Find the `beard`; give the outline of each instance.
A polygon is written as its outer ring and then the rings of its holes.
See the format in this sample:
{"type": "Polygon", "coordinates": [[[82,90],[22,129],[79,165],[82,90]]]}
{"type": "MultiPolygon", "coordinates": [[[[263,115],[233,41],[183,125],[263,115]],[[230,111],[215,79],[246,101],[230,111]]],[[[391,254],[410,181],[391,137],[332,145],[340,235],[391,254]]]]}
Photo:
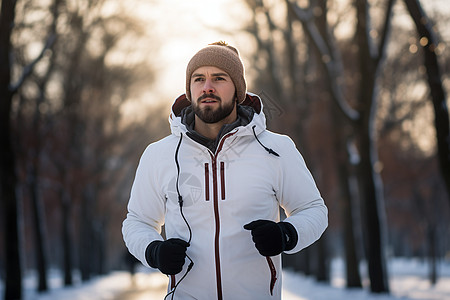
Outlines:
{"type": "Polygon", "coordinates": [[[209,124],[216,123],[224,119],[229,116],[232,112],[236,105],[236,100],[234,97],[232,102],[228,105],[222,106],[223,102],[222,102],[220,97],[212,94],[205,94],[200,96],[195,103],[196,104],[192,103],[193,110],[195,114],[198,118],[204,122],[209,124]],[[208,97],[215,99],[221,102],[218,108],[214,109],[210,107],[206,107],[201,109],[198,104],[201,100],[208,97]]]}

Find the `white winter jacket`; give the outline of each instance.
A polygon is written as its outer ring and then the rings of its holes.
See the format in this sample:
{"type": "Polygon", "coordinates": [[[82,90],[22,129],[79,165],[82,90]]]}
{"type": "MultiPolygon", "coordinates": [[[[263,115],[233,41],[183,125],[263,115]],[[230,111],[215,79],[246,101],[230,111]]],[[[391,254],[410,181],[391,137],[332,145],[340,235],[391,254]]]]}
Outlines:
{"type": "MultiPolygon", "coordinates": [[[[174,102],[169,120],[172,132],[170,136],[149,145],[141,157],[132,188],[127,217],[123,223],[123,236],[129,251],[148,267],[145,255],[146,248],[152,241],[163,240],[161,229],[164,223],[166,238],[179,238],[188,241],[190,235],[188,227],[182,217],[178,201],[177,184],[184,201],[183,213],[192,231],[192,240],[186,254],[195,262],[193,268],[176,289],[175,299],[225,299],[229,300],[250,299],[281,299],[281,255],[270,257],[261,256],[253,243],[250,231],[242,227],[249,222],[260,219],[280,221],[279,207],[283,208],[288,217],[283,221],[291,223],[296,228],[298,236],[297,246],[286,253],[295,253],[311,244],[319,238],[327,226],[327,208],[303,159],[290,138],[266,130],[265,117],[262,111],[262,103],[258,96],[249,93],[243,105],[251,105],[256,110],[249,124],[235,128],[221,138],[215,153],[187,136],[187,128],[181,121],[180,110],[189,104],[183,95],[174,102]],[[273,149],[279,156],[270,154],[264,147],[273,149]],[[174,159],[178,147],[177,158],[179,165],[179,173],[174,159]]],[[[175,276],[170,276],[169,291],[185,273],[189,263],[187,259],[183,271],[175,276]]]]}

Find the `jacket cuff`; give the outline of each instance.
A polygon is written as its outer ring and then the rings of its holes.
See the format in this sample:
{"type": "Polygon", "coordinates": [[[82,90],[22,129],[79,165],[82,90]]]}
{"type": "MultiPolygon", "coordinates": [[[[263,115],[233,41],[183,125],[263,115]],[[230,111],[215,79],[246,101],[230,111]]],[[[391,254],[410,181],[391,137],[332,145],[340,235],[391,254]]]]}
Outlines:
{"type": "Polygon", "coordinates": [[[162,242],[163,241],[152,241],[147,247],[145,253],[145,257],[148,264],[153,268],[157,268],[157,260],[156,255],[157,249],[162,242]]]}
{"type": "Polygon", "coordinates": [[[296,230],[294,226],[291,224],[287,222],[280,222],[278,223],[282,231],[283,235],[283,239],[285,242],[285,249],[282,251],[288,251],[294,249],[297,244],[298,240],[298,235],[296,230]]]}

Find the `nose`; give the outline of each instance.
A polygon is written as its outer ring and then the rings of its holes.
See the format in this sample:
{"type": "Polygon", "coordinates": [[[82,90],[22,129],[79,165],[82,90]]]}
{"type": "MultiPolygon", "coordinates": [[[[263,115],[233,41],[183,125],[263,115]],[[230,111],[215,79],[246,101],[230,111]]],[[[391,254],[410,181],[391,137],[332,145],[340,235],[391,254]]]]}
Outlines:
{"type": "Polygon", "coordinates": [[[202,92],[207,94],[210,93],[214,93],[215,91],[215,90],[212,80],[208,79],[207,78],[204,82],[203,88],[202,92]]]}

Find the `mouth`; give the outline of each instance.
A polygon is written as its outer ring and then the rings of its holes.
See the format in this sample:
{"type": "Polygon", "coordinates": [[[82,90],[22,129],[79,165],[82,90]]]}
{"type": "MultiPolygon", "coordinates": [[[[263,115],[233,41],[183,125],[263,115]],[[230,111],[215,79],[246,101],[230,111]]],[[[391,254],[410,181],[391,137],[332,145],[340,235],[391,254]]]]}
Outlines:
{"type": "Polygon", "coordinates": [[[213,94],[205,94],[198,98],[199,103],[208,104],[216,103],[220,102],[221,98],[213,94]]]}
{"type": "Polygon", "coordinates": [[[219,100],[208,98],[206,98],[202,100],[201,103],[209,104],[210,103],[217,103],[218,101],[219,100]]]}

